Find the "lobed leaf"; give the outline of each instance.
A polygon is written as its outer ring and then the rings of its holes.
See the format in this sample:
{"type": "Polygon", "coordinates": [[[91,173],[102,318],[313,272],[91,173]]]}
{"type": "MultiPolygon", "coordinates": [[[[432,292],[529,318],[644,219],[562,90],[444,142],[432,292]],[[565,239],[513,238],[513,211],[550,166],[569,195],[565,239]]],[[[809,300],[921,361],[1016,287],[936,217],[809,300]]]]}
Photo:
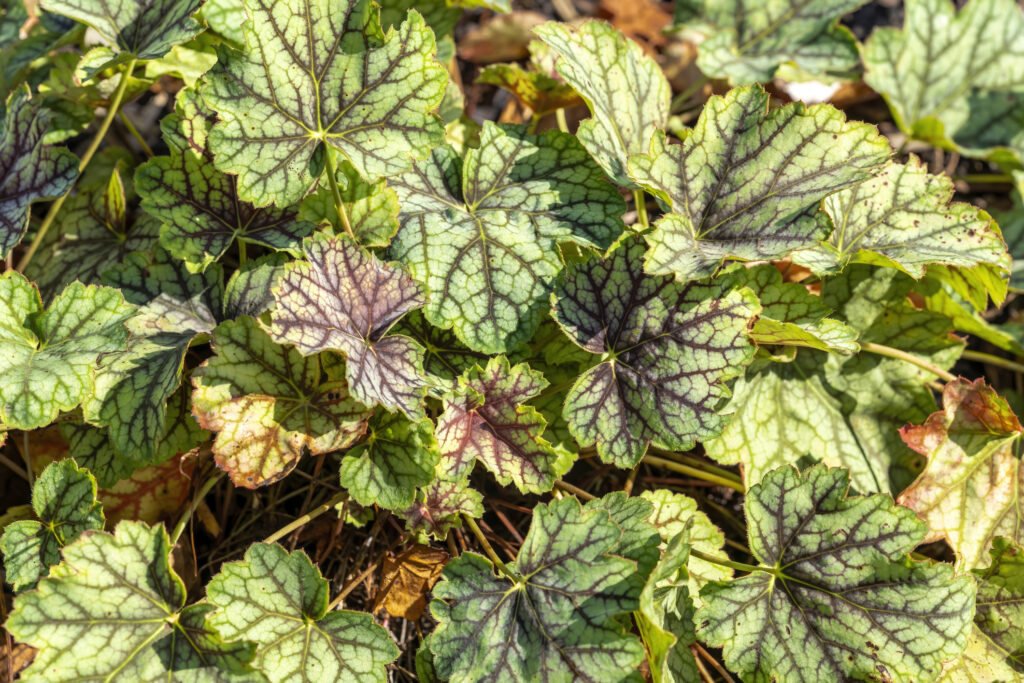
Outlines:
{"type": "Polygon", "coordinates": [[[85,531],[103,529],[104,517],[101,505],[97,500],[97,482],[88,471],[79,468],[71,459],[49,464],[32,486],[32,508],[38,520],[17,521],[5,526],[0,541],[0,551],[4,556],[5,579],[13,585],[16,592],[34,588],[38,580],[48,574],[51,567],[60,562],[60,549],[75,540],[85,531]]]}
{"type": "Polygon", "coordinates": [[[693,620],[694,608],[688,585],[688,573],[686,569],[689,553],[688,537],[685,530],[670,539],[662,557],[648,579],[640,596],[639,610],[635,614],[638,626],[648,650],[648,662],[651,669],[652,679],[655,683],[682,683],[695,680],[700,676],[693,654],[688,647],[696,638],[693,620]]]}
{"type": "Polygon", "coordinates": [[[383,263],[347,239],[317,235],[304,244],[305,261],[289,263],[273,292],[276,304],[269,330],[274,341],[294,344],[302,354],[311,354],[330,349],[341,351],[346,355],[348,383],[354,397],[367,405],[381,404],[389,410],[401,410],[413,420],[423,416],[422,402],[426,385],[422,369],[423,348],[407,336],[386,334],[399,318],[423,304],[422,288],[399,267],[383,263]]]}
{"type": "Polygon", "coordinates": [[[461,514],[477,517],[483,516],[482,494],[471,487],[467,479],[455,481],[436,478],[424,487],[417,489],[413,503],[405,509],[396,511],[397,515],[405,519],[407,529],[413,534],[428,534],[439,540],[446,537],[450,529],[460,527],[462,522],[461,514]]]}
{"type": "Polygon", "coordinates": [[[351,398],[344,380],[331,378],[324,380],[321,355],[303,357],[297,349],[276,344],[252,317],[221,323],[213,332],[212,342],[216,355],[199,366],[193,373],[192,409],[202,428],[217,432],[213,446],[214,456],[218,465],[229,473],[235,485],[254,488],[275,482],[287,475],[306,451],[314,455],[347,447],[365,432],[370,410],[351,398]]]}
{"type": "Polygon", "coordinates": [[[830,680],[882,677],[897,679],[936,678],[944,662],[959,655],[966,645],[975,603],[975,587],[968,576],[955,576],[950,565],[912,561],[905,555],[924,539],[925,528],[908,510],[896,507],[887,494],[846,498],[850,476],[844,471],[817,466],[800,473],[790,466],[773,470],[749,490],[744,504],[749,527],[750,549],[760,564],[749,575],[729,581],[708,584],[701,593],[705,603],[695,615],[699,637],[711,646],[722,646],[726,664],[745,679],[830,680]]]}
{"type": "Polygon", "coordinates": [[[782,258],[794,250],[813,246],[830,231],[818,211],[820,201],[829,194],[864,181],[890,157],[889,144],[872,125],[846,122],[844,114],[827,104],[808,107],[798,102],[768,111],[769,96],[759,85],[734,89],[707,102],[693,131],[678,145],[670,146],[664,134],[656,134],[649,153],[636,155],[630,159],[630,177],[668,204],[673,209],[656,223],[648,238],[647,270],[653,274],[676,273],[682,280],[712,274],[726,257],[753,260],[782,258]]]}
{"type": "Polygon", "coordinates": [[[456,336],[472,350],[487,353],[506,352],[532,335],[542,303],[563,266],[556,243],[564,240],[605,249],[624,228],[619,218],[626,206],[614,187],[603,180],[603,173],[573,136],[556,131],[530,136],[523,128],[485,123],[478,148],[469,150],[463,160],[451,146],[438,147],[430,158],[392,181],[401,202],[400,227],[391,248],[392,254],[410,267],[413,276],[426,285],[429,294],[425,314],[429,322],[443,328],[453,328],[456,336]]]}
{"type": "Polygon", "coordinates": [[[431,113],[441,102],[446,80],[445,69],[434,60],[435,40],[420,14],[411,11],[401,26],[382,34],[369,0],[247,0],[246,44],[242,52],[222,48],[202,90],[203,97],[218,112],[220,121],[212,130],[210,143],[218,169],[238,175],[238,196],[260,207],[272,203],[284,207],[297,203],[316,182],[323,167],[322,154],[337,151],[363,176],[370,181],[407,171],[413,159],[422,159],[441,141],[442,125],[431,113]],[[313,161],[320,154],[320,169],[313,161]]]}
{"type": "Polygon", "coordinates": [[[575,29],[557,22],[549,22],[534,29],[534,33],[558,54],[557,71],[585,100],[594,117],[580,123],[575,135],[616,185],[631,188],[637,187],[626,171],[630,156],[648,151],[656,131],[664,129],[668,120],[671,88],[658,63],[637,44],[608,24],[598,21],[587,21],[575,29]]]}
{"type": "Polygon", "coordinates": [[[595,444],[601,460],[626,468],[635,466],[652,440],[673,449],[688,450],[697,441],[717,435],[725,424],[714,408],[728,393],[722,383],[740,373],[753,357],[753,349],[744,332],[758,309],[757,301],[748,289],[725,289],[719,284],[707,282],[678,283],[671,277],[647,275],[642,268],[643,240],[636,237],[623,240],[605,258],[570,267],[566,280],[558,284],[552,297],[554,317],[575,343],[592,354],[605,354],[603,362],[587,371],[574,383],[563,410],[571,432],[583,447],[595,444]]]}
{"type": "Polygon", "coordinates": [[[363,683],[382,683],[386,680],[385,667],[399,655],[398,650],[387,631],[373,623],[372,615],[341,610],[328,612],[328,583],[303,551],[289,553],[276,544],[257,543],[247,549],[244,560],[225,564],[207,586],[207,601],[217,608],[209,622],[229,639],[245,638],[256,644],[255,666],[273,680],[342,680],[363,683]]]}
{"type": "Polygon", "coordinates": [[[956,553],[960,563],[967,567],[978,567],[997,536],[1005,536],[1018,543],[1024,542],[1024,469],[1020,465],[1020,438],[1024,430],[1007,403],[980,379],[971,382],[960,378],[945,385],[943,392],[943,410],[932,414],[923,424],[906,426],[900,433],[907,445],[928,458],[924,471],[899,497],[899,502],[915,511],[928,526],[930,540],[946,539],[956,553]]]}

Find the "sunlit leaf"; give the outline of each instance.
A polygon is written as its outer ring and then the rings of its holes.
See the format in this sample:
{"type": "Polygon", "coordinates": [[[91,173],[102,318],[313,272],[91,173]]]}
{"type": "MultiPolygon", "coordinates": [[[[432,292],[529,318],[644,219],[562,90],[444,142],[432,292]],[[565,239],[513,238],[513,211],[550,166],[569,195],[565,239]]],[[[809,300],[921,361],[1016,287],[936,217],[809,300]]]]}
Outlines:
{"type": "Polygon", "coordinates": [[[65,148],[43,145],[43,137],[47,129],[48,115],[40,109],[38,98],[30,99],[29,87],[20,87],[6,100],[0,132],[0,194],[0,256],[5,256],[20,242],[28,227],[30,204],[35,201],[61,196],[70,189],[78,174],[76,157],[65,148]]]}
{"type": "Polygon", "coordinates": [[[932,415],[921,425],[909,425],[901,431],[903,438],[910,447],[929,458],[925,469],[914,483],[900,495],[899,502],[915,511],[927,523],[931,540],[946,539],[966,567],[978,567],[996,536],[1006,536],[1019,543],[1024,541],[1024,472],[1020,460],[1021,436],[1024,430],[1006,401],[980,379],[973,382],[959,379],[946,385],[943,392],[943,410],[932,415]]]}
{"type": "Polygon", "coordinates": [[[422,289],[401,267],[383,263],[347,239],[319,235],[304,244],[305,260],[288,264],[274,291],[276,306],[269,329],[274,341],[293,344],[302,354],[312,354],[331,349],[344,352],[347,362],[347,377],[352,396],[368,406],[379,403],[389,410],[400,409],[413,420],[423,416],[422,401],[426,386],[422,368],[423,348],[409,337],[386,334],[393,324],[406,313],[421,306],[424,300],[422,289]]]}
{"type": "Polygon", "coordinates": [[[783,257],[791,250],[812,247],[831,230],[817,210],[822,199],[829,194],[867,179],[890,156],[889,144],[872,125],[846,122],[844,114],[826,103],[809,107],[797,102],[768,111],[769,95],[759,86],[737,88],[708,100],[693,130],[680,145],[669,145],[663,134],[656,134],[650,152],[630,158],[630,177],[670,205],[672,211],[659,220],[647,238],[651,248],[647,256],[647,269],[654,274],[673,272],[684,278],[711,274],[725,258],[770,259],[783,257]]]}
{"type": "Polygon", "coordinates": [[[635,617],[648,650],[648,661],[651,668],[652,680],[656,683],[683,683],[696,680],[699,676],[693,654],[687,647],[696,640],[693,620],[694,608],[688,584],[687,562],[689,557],[688,535],[685,530],[671,538],[661,559],[648,579],[640,596],[640,605],[635,617]]]}
{"type": "Polygon", "coordinates": [[[38,590],[20,594],[6,626],[17,639],[39,649],[31,667],[21,674],[25,680],[53,681],[122,678],[135,681],[165,681],[170,679],[211,680],[227,674],[244,674],[253,655],[253,644],[245,642],[224,643],[205,618],[212,608],[206,605],[185,606],[185,585],[170,566],[170,543],[163,527],[150,527],[138,522],[120,522],[114,533],[88,532],[64,549],[64,560],[39,585],[38,590]]]}
{"type": "Polygon", "coordinates": [[[97,490],[96,481],[89,472],[78,467],[73,460],[67,459],[49,465],[35,482],[32,489],[32,507],[38,520],[17,521],[6,526],[0,539],[0,551],[4,556],[5,579],[18,591],[35,587],[37,581],[48,574],[51,567],[60,561],[60,549],[76,539],[86,530],[103,529],[104,517],[100,503],[96,500],[97,490]]]}
{"type": "Polygon", "coordinates": [[[363,434],[370,411],[350,397],[344,379],[323,379],[322,362],[318,355],[304,356],[296,349],[276,344],[252,317],[221,323],[213,332],[212,343],[216,354],[193,372],[193,411],[203,428],[217,432],[213,447],[217,464],[227,471],[236,485],[254,488],[275,482],[291,472],[304,452],[318,454],[346,447],[363,434]]]}
{"type": "Polygon", "coordinates": [[[440,327],[449,328],[471,349],[488,353],[505,352],[532,335],[548,292],[563,266],[556,242],[569,241],[606,248],[623,229],[619,217],[626,209],[622,199],[581,145],[570,135],[553,130],[534,137],[518,127],[486,123],[481,134],[480,148],[469,150],[462,160],[451,146],[438,147],[428,161],[417,164],[412,171],[393,180],[402,208],[399,231],[391,247],[395,257],[409,265],[414,276],[428,287],[427,320],[440,327]]]}
{"type": "Polygon", "coordinates": [[[632,580],[636,570],[635,562],[612,555],[622,533],[605,510],[593,509],[584,512],[573,497],[534,507],[531,528],[514,563],[508,566],[518,579],[514,582],[503,574],[497,575],[491,562],[469,551],[448,563],[435,589],[431,611],[440,624],[430,639],[437,673],[455,683],[474,681],[569,680],[580,678],[607,681],[640,680],[636,669],[644,655],[640,642],[624,628],[620,617],[636,609],[642,584],[632,580]]]}
{"type": "Polygon", "coordinates": [[[386,679],[385,668],[399,653],[388,632],[375,624],[369,614],[346,611],[328,611],[328,584],[306,554],[300,551],[289,553],[277,545],[259,543],[248,547],[244,560],[225,564],[207,587],[207,600],[218,608],[209,620],[226,638],[251,640],[257,644],[254,665],[273,681],[296,680],[327,680],[383,683],[386,679]]]}
{"type": "Polygon", "coordinates": [[[212,130],[211,145],[218,169],[238,175],[239,197],[258,206],[295,204],[315,183],[322,169],[310,168],[317,149],[325,145],[348,159],[363,177],[372,180],[406,171],[413,159],[421,159],[442,140],[441,121],[429,113],[440,104],[446,81],[445,69],[433,59],[435,42],[421,15],[412,11],[398,29],[382,34],[369,0],[247,0],[246,46],[241,52],[224,48],[201,93],[219,115],[220,121],[212,130]]]}
{"type": "Polygon", "coordinates": [[[364,442],[348,451],[342,461],[340,472],[341,484],[347,489],[354,500],[363,505],[376,504],[389,509],[401,509],[413,504],[416,487],[430,484],[439,457],[431,420],[424,418],[414,423],[401,414],[391,414],[384,412],[373,418],[367,428],[367,437],[364,442]]]}
{"type": "Polygon", "coordinates": [[[607,257],[570,267],[567,279],[557,285],[553,298],[554,317],[574,342],[592,354],[605,354],[605,360],[579,377],[569,394],[564,412],[571,431],[582,446],[596,444],[601,459],[621,467],[632,467],[642,456],[651,440],[677,450],[690,449],[696,441],[716,436],[725,424],[715,409],[720,399],[729,395],[722,382],[736,376],[751,359],[754,351],[744,332],[758,309],[757,300],[748,289],[726,289],[716,283],[698,282],[679,284],[670,277],[644,274],[642,259],[645,246],[640,238],[625,239],[607,257]]]}
{"type": "Polygon", "coordinates": [[[855,74],[859,66],[857,43],[850,31],[839,23],[840,18],[865,4],[866,0],[767,0],[761,3],[746,3],[741,0],[680,0],[675,7],[675,22],[704,35],[705,39],[700,43],[697,63],[702,72],[712,77],[728,78],[737,84],[771,80],[782,67],[791,66],[829,82],[838,78],[847,78],[855,74]]]}
{"type": "MultiPolygon", "coordinates": [[[[384,247],[390,243],[398,229],[399,202],[395,190],[388,186],[384,180],[368,183],[362,179],[351,163],[345,162],[337,170],[337,181],[344,210],[356,240],[364,247],[384,247]]],[[[331,188],[323,186],[303,200],[298,215],[302,220],[329,224],[335,234],[340,235],[346,232],[339,216],[331,188]]]]}
{"type": "Polygon", "coordinates": [[[637,44],[608,24],[600,21],[588,21],[574,30],[565,24],[550,22],[534,29],[535,33],[560,56],[557,65],[558,73],[579,92],[586,102],[593,116],[579,125],[576,135],[587,150],[616,184],[632,188],[636,186],[627,173],[627,162],[631,155],[648,152],[655,132],[665,127],[668,118],[671,89],[658,63],[637,44]]]}
{"type": "Polygon", "coordinates": [[[726,665],[747,680],[761,679],[812,680],[869,679],[882,672],[890,679],[932,679],[941,671],[942,663],[959,655],[966,645],[974,607],[975,587],[969,576],[955,576],[950,565],[912,561],[906,556],[925,536],[925,528],[909,510],[895,506],[888,494],[846,498],[850,478],[845,471],[817,466],[800,475],[792,466],[775,469],[749,490],[745,502],[751,550],[758,562],[757,570],[728,582],[710,583],[701,592],[705,605],[695,614],[699,637],[711,646],[722,646],[726,665]]]}
{"type": "Polygon", "coordinates": [[[465,514],[474,517],[479,517],[483,514],[482,495],[470,486],[468,480],[453,481],[438,478],[416,491],[414,502],[408,507],[396,513],[405,519],[409,532],[427,534],[437,539],[445,538],[449,530],[461,526],[461,515],[465,514]]]}
{"type": "Polygon", "coordinates": [[[163,222],[160,234],[161,244],[177,257],[183,259],[192,271],[200,271],[221,258],[227,249],[238,240],[280,249],[300,246],[302,238],[314,231],[314,224],[299,219],[296,209],[257,208],[239,198],[238,177],[225,174],[215,168],[209,145],[209,132],[217,118],[193,90],[185,90],[178,96],[176,112],[161,119],[161,127],[171,155],[153,158],[136,170],[135,181],[144,209],[163,222]]]}

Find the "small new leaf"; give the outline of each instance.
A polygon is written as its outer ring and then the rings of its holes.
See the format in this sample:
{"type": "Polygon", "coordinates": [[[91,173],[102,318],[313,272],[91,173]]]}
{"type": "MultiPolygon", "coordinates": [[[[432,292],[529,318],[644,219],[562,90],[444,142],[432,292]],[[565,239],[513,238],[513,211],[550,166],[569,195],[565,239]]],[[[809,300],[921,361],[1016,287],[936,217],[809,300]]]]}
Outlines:
{"type": "Polygon", "coordinates": [[[170,566],[170,542],[162,526],[151,528],[141,522],[120,522],[113,533],[88,532],[64,549],[64,560],[52,570],[50,577],[41,580],[37,590],[20,594],[6,626],[16,639],[39,649],[30,668],[22,672],[22,679],[36,681],[125,679],[135,681],[208,680],[227,675],[253,673],[248,663],[253,657],[253,644],[244,642],[225,643],[205,618],[212,608],[203,604],[185,607],[186,593],[184,584],[170,566]]]}
{"type": "Polygon", "coordinates": [[[210,137],[217,168],[237,175],[240,198],[262,207],[272,202],[283,207],[297,203],[316,182],[322,169],[310,168],[315,154],[337,150],[369,181],[407,171],[413,159],[422,159],[441,141],[443,126],[430,112],[438,108],[444,93],[447,72],[434,60],[435,38],[420,14],[411,11],[401,26],[383,34],[376,19],[377,11],[368,0],[247,0],[246,46],[241,52],[222,47],[217,65],[209,72],[202,96],[221,116],[210,137]]]}
{"type": "Polygon", "coordinates": [[[38,520],[16,521],[5,527],[0,542],[0,551],[4,556],[5,579],[12,584],[17,592],[34,587],[40,578],[46,576],[50,568],[60,562],[60,549],[76,539],[85,531],[102,529],[104,521],[103,511],[96,497],[97,487],[96,481],[88,471],[79,468],[72,459],[49,464],[32,487],[32,507],[38,520]]]}
{"type": "Polygon", "coordinates": [[[401,509],[413,504],[416,487],[429,484],[433,478],[439,456],[431,422],[427,417],[413,423],[401,414],[381,413],[370,421],[365,442],[348,451],[342,461],[340,472],[340,482],[349,492],[354,500],[362,505],[376,504],[388,509],[401,509]]]}
{"type": "Polygon", "coordinates": [[[207,587],[207,600],[218,608],[210,617],[210,623],[229,639],[243,638],[257,644],[254,665],[273,681],[298,680],[352,681],[360,683],[385,683],[386,667],[400,653],[386,630],[373,623],[372,615],[341,610],[328,612],[328,583],[303,551],[289,553],[277,545],[259,543],[248,547],[243,561],[225,564],[207,587]]]}
{"type": "Polygon", "coordinates": [[[940,673],[943,662],[959,655],[966,645],[974,609],[975,587],[969,576],[955,576],[950,565],[911,561],[906,554],[924,539],[925,529],[909,510],[895,506],[887,494],[846,498],[850,476],[843,470],[815,466],[801,475],[792,466],[773,470],[749,490],[745,502],[751,550],[760,565],[748,575],[728,582],[709,583],[700,593],[705,603],[695,616],[699,637],[711,646],[722,646],[727,666],[745,679],[826,680],[868,679],[880,674],[893,679],[932,679],[940,673]]]}
{"type": "Polygon", "coordinates": [[[1005,400],[980,379],[972,382],[959,379],[945,385],[943,392],[943,410],[933,414],[921,425],[905,427],[900,433],[907,445],[929,458],[925,468],[916,481],[900,495],[899,502],[915,511],[928,526],[928,540],[946,539],[965,567],[978,567],[996,536],[1006,536],[1018,543],[1024,542],[1024,469],[1017,454],[1024,429],[1005,400]]]}
{"type": "Polygon", "coordinates": [[[509,568],[516,578],[496,574],[492,563],[468,551],[446,565],[441,580],[435,587],[431,611],[440,624],[430,639],[437,673],[454,683],[589,679],[606,681],[639,680],[636,669],[643,657],[643,648],[637,638],[626,631],[620,618],[637,608],[642,583],[635,581],[636,563],[613,555],[622,533],[604,509],[583,510],[573,497],[534,507],[531,528],[515,561],[509,568]]]}
{"type": "Polygon", "coordinates": [[[35,201],[62,196],[69,190],[78,175],[78,159],[65,148],[43,145],[43,138],[48,129],[49,116],[40,107],[40,98],[31,99],[28,86],[22,86],[14,91],[7,100],[0,132],[0,226],[0,257],[6,257],[10,250],[20,242],[28,227],[30,204],[35,201]]]}
{"type": "Polygon", "coordinates": [[[507,359],[499,356],[491,359],[484,368],[476,365],[461,375],[453,392],[445,397],[443,414],[439,417],[437,430],[441,459],[439,470],[445,478],[454,480],[467,477],[477,459],[490,470],[502,485],[514,483],[520,491],[538,493],[547,492],[572,463],[567,453],[557,451],[541,436],[547,423],[536,409],[523,404],[538,395],[548,384],[541,373],[532,370],[524,362],[511,368],[507,359]]]}
{"type": "Polygon", "coordinates": [[[122,52],[143,60],[154,59],[164,56],[173,46],[187,42],[204,28],[190,16],[202,5],[202,0],[43,0],[40,4],[46,10],[72,18],[93,28],[111,46],[122,52]]]}
{"type": "Polygon", "coordinates": [[[797,102],[768,111],[769,95],[759,86],[737,88],[708,100],[693,130],[680,145],[669,146],[664,134],[656,133],[649,153],[630,158],[630,177],[669,204],[672,210],[657,222],[648,238],[647,270],[653,274],[676,273],[682,280],[712,274],[726,257],[754,260],[781,258],[794,249],[812,247],[830,231],[818,211],[821,200],[829,194],[867,179],[873,170],[887,161],[891,151],[888,143],[872,125],[846,122],[844,114],[826,103],[809,107],[797,102]]]}
{"type": "Polygon", "coordinates": [[[568,275],[552,295],[554,316],[573,342],[593,354],[604,354],[605,360],[585,373],[573,384],[563,411],[573,435],[583,447],[596,443],[600,459],[628,469],[639,461],[651,440],[680,451],[690,449],[696,441],[716,436],[725,424],[715,407],[728,393],[722,382],[739,374],[752,358],[754,349],[744,333],[759,308],[755,297],[748,289],[725,289],[719,284],[704,282],[677,283],[672,277],[646,275],[642,262],[644,242],[634,236],[621,242],[605,258],[570,267],[568,275]]]}
{"type": "Polygon", "coordinates": [[[617,185],[632,188],[638,187],[627,173],[627,162],[631,155],[648,152],[655,132],[664,128],[668,120],[671,89],[658,63],[637,44],[605,22],[589,21],[574,30],[565,24],[550,22],[534,29],[535,33],[560,56],[556,67],[559,74],[581,94],[594,117],[580,123],[576,135],[585,148],[617,185]]]}
{"type": "Polygon", "coordinates": [[[38,290],[18,272],[9,271],[0,276],[0,419],[11,428],[28,430],[50,424],[60,412],[76,408],[93,389],[96,361],[100,354],[124,349],[128,336],[126,322],[135,310],[116,289],[72,283],[44,310],[38,290]]]}
{"type": "Polygon", "coordinates": [[[193,371],[193,411],[202,428],[217,432],[213,447],[216,463],[228,472],[236,485],[253,488],[276,482],[292,470],[305,450],[314,455],[346,447],[363,434],[371,411],[350,397],[344,380],[335,379],[323,380],[320,355],[304,356],[295,349],[275,343],[252,317],[221,323],[213,332],[212,342],[216,355],[193,371]]]}
{"type": "Polygon", "coordinates": [[[428,534],[439,540],[444,539],[450,529],[461,526],[461,515],[465,514],[475,518],[483,515],[482,494],[471,487],[468,480],[452,481],[438,478],[416,491],[414,502],[404,510],[397,511],[398,515],[405,519],[410,532],[420,534],[428,534]]]}
{"type": "Polygon", "coordinates": [[[275,342],[294,344],[301,353],[308,355],[330,349],[343,352],[346,356],[348,384],[354,398],[369,406],[379,403],[391,411],[398,409],[414,420],[423,416],[422,401],[426,391],[426,380],[423,375],[423,348],[410,338],[400,335],[387,335],[388,330],[406,313],[423,305],[423,290],[401,267],[383,263],[348,239],[317,235],[304,243],[305,261],[289,263],[273,291],[276,303],[269,331],[275,342]]]}
{"type": "Polygon", "coordinates": [[[573,136],[556,131],[531,136],[520,127],[486,123],[481,133],[480,148],[469,150],[463,160],[450,145],[437,148],[430,159],[392,181],[401,202],[400,229],[392,245],[392,254],[411,267],[413,275],[427,286],[430,298],[424,312],[432,324],[451,329],[471,349],[487,353],[504,353],[532,335],[544,299],[563,266],[556,243],[566,240],[605,249],[624,228],[619,218],[626,206],[615,188],[605,180],[601,170],[573,136]]]}
{"type": "Polygon", "coordinates": [[[635,617],[648,649],[648,659],[654,683],[684,683],[697,680],[700,675],[694,660],[694,655],[688,648],[696,639],[693,620],[694,608],[688,584],[688,573],[686,568],[690,549],[687,530],[684,529],[669,541],[662,557],[648,579],[640,596],[640,605],[635,617]]]}

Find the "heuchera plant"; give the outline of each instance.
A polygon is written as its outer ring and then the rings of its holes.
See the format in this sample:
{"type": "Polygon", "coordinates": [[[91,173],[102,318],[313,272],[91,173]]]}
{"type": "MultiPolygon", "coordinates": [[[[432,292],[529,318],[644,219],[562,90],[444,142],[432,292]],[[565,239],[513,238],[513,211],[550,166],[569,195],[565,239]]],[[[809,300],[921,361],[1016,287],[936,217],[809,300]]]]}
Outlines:
{"type": "Polygon", "coordinates": [[[3,0],[0,4],[0,256],[0,421],[3,473],[4,674],[32,681],[841,681],[1024,681],[1024,506],[1021,275],[1011,255],[1024,256],[1024,13],[1013,0],[905,0],[904,26],[879,27],[860,42],[841,20],[866,0],[680,0],[652,34],[696,45],[695,65],[685,73],[603,20],[517,24],[508,0],[3,0]],[[527,38],[497,28],[484,39],[518,41],[520,62],[486,66],[477,86],[509,106],[497,122],[467,110],[459,16],[533,30],[527,38]],[[832,104],[799,102],[791,82],[840,82],[892,113],[884,127],[856,121],[832,104]]]}

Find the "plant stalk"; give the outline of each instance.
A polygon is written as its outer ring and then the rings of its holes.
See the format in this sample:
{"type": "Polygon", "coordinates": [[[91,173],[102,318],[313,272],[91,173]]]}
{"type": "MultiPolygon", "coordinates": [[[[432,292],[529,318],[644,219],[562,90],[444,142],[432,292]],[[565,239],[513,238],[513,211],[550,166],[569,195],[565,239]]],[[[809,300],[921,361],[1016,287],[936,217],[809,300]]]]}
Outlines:
{"type": "Polygon", "coordinates": [[[645,455],[642,460],[647,463],[718,485],[730,488],[741,493],[745,493],[745,489],[742,483],[696,468],[663,458],[651,455],[645,455]]]}
{"type": "Polygon", "coordinates": [[[689,550],[691,556],[696,557],[710,563],[734,569],[734,570],[747,572],[762,571],[766,571],[766,568],[737,562],[730,560],[720,558],[706,554],[692,547],[689,550]]]}
{"type": "Polygon", "coordinates": [[[907,362],[935,375],[947,382],[955,381],[956,377],[953,374],[933,364],[914,355],[898,349],[886,346],[868,342],[860,342],[860,346],[861,350],[883,356],[889,357],[907,362]]]}
{"type": "Polygon", "coordinates": [[[120,117],[122,122],[128,131],[140,146],[144,154],[149,158],[153,158],[155,155],[140,133],[125,113],[121,110],[120,117]]]}
{"type": "MultiPolygon", "coordinates": [[[[80,159],[78,167],[79,177],[86,168],[105,137],[122,104],[132,73],[137,63],[137,58],[133,58],[128,63],[104,119],[86,151],[80,159]]],[[[64,202],[70,194],[70,189],[65,194],[55,200],[51,205],[31,244],[16,268],[20,273],[24,271],[41,245],[45,236],[64,202]]]]}
{"type": "Polygon", "coordinates": [[[564,108],[558,108],[555,112],[556,119],[558,126],[559,130],[565,133],[570,133],[569,128],[566,117],[564,108]]]}
{"type": "Polygon", "coordinates": [[[170,540],[173,547],[176,544],[184,530],[188,521],[205,497],[220,480],[223,476],[223,472],[219,472],[206,481],[193,499],[191,504],[178,521],[171,534],[170,540]]]}
{"type": "Polygon", "coordinates": [[[467,526],[478,540],[488,557],[496,567],[512,581],[518,583],[519,579],[513,574],[501,560],[491,545],[487,540],[483,532],[472,517],[464,513],[462,514],[467,526]]]}
{"type": "Polygon", "coordinates": [[[997,356],[987,353],[969,350],[965,350],[962,354],[962,358],[1006,369],[1018,373],[1024,374],[1024,364],[1019,363],[997,356]]]}
{"type": "Polygon", "coordinates": [[[646,200],[644,191],[639,188],[633,190],[633,194],[635,206],[637,213],[638,222],[642,228],[644,232],[648,231],[650,227],[646,205],[646,200]]]}
{"type": "Polygon", "coordinates": [[[325,513],[348,498],[348,493],[343,491],[338,493],[329,500],[311,511],[299,517],[264,539],[263,543],[273,543],[325,513]]]}
{"type": "Polygon", "coordinates": [[[349,237],[355,242],[357,241],[344,205],[336,178],[336,167],[332,149],[326,149],[326,170],[328,175],[328,179],[335,205],[339,218],[349,237]]]}

